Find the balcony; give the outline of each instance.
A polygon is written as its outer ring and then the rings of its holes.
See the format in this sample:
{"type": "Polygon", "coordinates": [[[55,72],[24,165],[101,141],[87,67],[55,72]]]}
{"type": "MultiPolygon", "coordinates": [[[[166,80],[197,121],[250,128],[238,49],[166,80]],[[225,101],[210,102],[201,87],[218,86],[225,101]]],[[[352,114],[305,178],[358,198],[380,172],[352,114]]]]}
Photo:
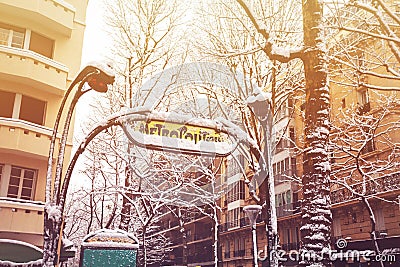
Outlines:
{"type": "Polygon", "coordinates": [[[74,26],[74,20],[76,11],[74,7],[66,2],[61,0],[31,0],[27,1],[23,0],[3,0],[0,4],[0,13],[3,17],[7,17],[6,14],[12,14],[20,20],[30,19],[27,23],[33,23],[46,26],[65,36],[70,37],[74,26]]]}
{"type": "Polygon", "coordinates": [[[194,235],[192,240],[190,241],[203,241],[207,240],[212,239],[213,235],[212,237],[212,233],[213,232],[209,231],[208,232],[197,234],[194,235]]]}
{"type": "Polygon", "coordinates": [[[281,217],[292,215],[300,212],[300,202],[293,202],[295,203],[290,203],[280,206],[279,205],[276,209],[277,216],[278,218],[281,217]]]}
{"type": "Polygon", "coordinates": [[[213,261],[213,252],[211,251],[208,252],[210,253],[197,253],[194,255],[189,255],[188,258],[188,262],[189,264],[193,264],[195,263],[199,265],[202,265],[199,263],[204,263],[213,261]]]}
{"type": "Polygon", "coordinates": [[[236,257],[244,257],[245,255],[245,250],[235,250],[237,251],[233,251],[233,256],[236,257]]]}
{"type": "Polygon", "coordinates": [[[22,151],[40,156],[44,159],[48,157],[48,153],[51,135],[52,135],[52,129],[42,126],[25,121],[17,119],[4,118],[0,118],[0,148],[5,149],[16,151],[22,151]]]}
{"type": "Polygon", "coordinates": [[[61,95],[63,94],[67,87],[68,68],[64,65],[31,51],[12,47],[0,46],[0,60],[2,63],[0,66],[0,79],[18,82],[19,83],[25,84],[30,87],[38,88],[54,94],[61,95]]]}
{"type": "MultiPolygon", "coordinates": [[[[372,180],[368,180],[366,183],[366,195],[373,195],[392,191],[400,189],[400,173],[396,173],[391,175],[386,176],[372,180]]],[[[358,198],[352,192],[345,188],[342,188],[331,191],[331,200],[332,204],[344,202],[356,199],[358,198]]],[[[351,188],[360,194],[362,191],[362,183],[357,183],[352,185],[351,184],[351,188]]]]}
{"type": "Polygon", "coordinates": [[[183,244],[183,241],[182,237],[171,237],[169,240],[171,244],[168,246],[178,246],[183,244]]]}
{"type": "Polygon", "coordinates": [[[2,218],[0,221],[0,230],[3,234],[10,233],[15,233],[28,234],[38,236],[33,240],[26,240],[26,242],[31,241],[34,245],[38,246],[42,246],[43,223],[43,219],[44,203],[37,201],[29,201],[25,200],[2,197],[0,199],[0,217],[2,218]]]}
{"type": "Polygon", "coordinates": [[[295,170],[294,172],[291,168],[280,173],[274,173],[274,179],[275,185],[285,182],[290,181],[292,181],[292,178],[295,174],[295,170]]]}

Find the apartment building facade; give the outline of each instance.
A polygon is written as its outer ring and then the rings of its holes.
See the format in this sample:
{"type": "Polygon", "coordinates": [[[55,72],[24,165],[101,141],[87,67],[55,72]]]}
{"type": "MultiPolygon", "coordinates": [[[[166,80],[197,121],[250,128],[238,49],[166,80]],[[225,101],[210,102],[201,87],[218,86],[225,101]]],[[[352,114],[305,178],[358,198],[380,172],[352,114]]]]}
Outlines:
{"type": "MultiPolygon", "coordinates": [[[[331,247],[340,251],[336,243],[339,239],[346,240],[347,246],[341,251],[358,250],[361,254],[375,249],[371,235],[373,231],[382,254],[389,255],[387,264],[393,264],[399,261],[400,227],[400,209],[399,205],[400,183],[400,176],[398,172],[398,154],[396,146],[399,142],[398,114],[399,116],[398,92],[376,93],[365,88],[336,86],[331,85],[333,129],[332,138],[332,178],[338,181],[331,184],[331,196],[333,220],[331,247]],[[336,140],[338,133],[347,135],[362,136],[360,132],[355,130],[357,125],[350,126],[343,122],[351,120],[342,116],[347,113],[360,117],[360,121],[372,118],[383,118],[382,112],[386,112],[381,125],[374,128],[375,136],[370,135],[362,142],[358,139],[353,139],[353,148],[360,151],[358,160],[365,163],[379,165],[364,180],[354,171],[360,163],[344,157],[343,152],[347,147],[336,140]],[[394,100],[386,107],[382,107],[382,98],[394,100]],[[372,212],[375,218],[374,229],[370,217],[372,212]],[[368,200],[368,206],[362,199],[368,200]],[[355,143],[362,143],[362,148],[355,143]],[[365,192],[361,191],[365,184],[365,192]]],[[[302,175],[302,156],[301,152],[302,142],[303,123],[301,114],[304,108],[301,98],[295,100],[290,97],[279,103],[280,108],[276,113],[276,122],[274,126],[277,133],[276,147],[272,163],[275,177],[275,197],[280,246],[287,254],[296,255],[300,250],[301,204],[301,188],[297,181],[302,175]]],[[[218,204],[220,208],[218,232],[218,257],[220,266],[244,266],[249,267],[253,265],[252,238],[250,223],[243,211],[243,207],[254,203],[245,182],[246,178],[242,173],[238,165],[246,166],[243,156],[237,155],[237,160],[226,159],[224,173],[226,189],[218,204]]],[[[267,244],[264,217],[261,213],[257,220],[257,248],[262,259],[265,254],[267,244]]],[[[213,233],[209,227],[202,227],[199,222],[206,220],[205,216],[200,216],[189,223],[185,229],[194,228],[204,236],[213,245],[213,233]]],[[[374,266],[380,263],[350,257],[337,259],[333,266],[374,266]]],[[[400,87],[400,83],[369,77],[371,83],[378,85],[388,85],[400,87]]],[[[175,222],[174,244],[174,248],[182,248],[179,228],[175,222]]],[[[297,266],[298,262],[294,256],[284,263],[285,266],[297,266]]],[[[182,264],[182,260],[171,257],[170,264],[182,264]]],[[[189,262],[190,266],[202,265],[200,261],[189,262]]],[[[267,266],[267,261],[260,259],[259,266],[267,266]]],[[[173,255],[181,255],[180,252],[171,251],[173,255]]],[[[194,238],[195,243],[201,241],[194,238]]],[[[213,264],[208,261],[207,265],[213,264]]]]}
{"type": "MultiPolygon", "coordinates": [[[[80,69],[81,53],[85,26],[86,8],[89,1],[73,0],[44,0],[26,1],[0,0],[0,218],[0,239],[7,239],[25,242],[41,248],[43,244],[43,220],[47,164],[47,160],[52,130],[62,98],[69,85],[80,69]]],[[[72,128],[67,143],[66,158],[70,157],[72,145],[72,128]]],[[[61,126],[65,122],[62,117],[61,126]]]]}

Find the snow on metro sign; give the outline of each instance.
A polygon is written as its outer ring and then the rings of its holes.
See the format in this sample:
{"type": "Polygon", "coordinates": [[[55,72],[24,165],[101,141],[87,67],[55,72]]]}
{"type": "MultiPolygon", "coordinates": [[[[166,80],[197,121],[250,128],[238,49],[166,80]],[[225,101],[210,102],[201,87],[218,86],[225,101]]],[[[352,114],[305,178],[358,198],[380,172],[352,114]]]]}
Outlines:
{"type": "Polygon", "coordinates": [[[145,120],[131,121],[124,125],[125,132],[130,141],[142,147],[154,150],[206,156],[227,156],[235,149],[236,145],[230,138],[228,134],[218,130],[218,127],[214,121],[206,119],[179,117],[174,116],[169,118],[164,116],[154,116],[145,120]]]}

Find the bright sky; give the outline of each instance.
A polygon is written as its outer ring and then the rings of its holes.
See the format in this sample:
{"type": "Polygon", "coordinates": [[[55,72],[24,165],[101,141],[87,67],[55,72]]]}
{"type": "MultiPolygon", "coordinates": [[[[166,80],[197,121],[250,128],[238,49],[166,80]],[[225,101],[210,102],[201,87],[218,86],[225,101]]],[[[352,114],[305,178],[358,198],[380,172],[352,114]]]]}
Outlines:
{"type": "Polygon", "coordinates": [[[106,50],[108,43],[109,38],[104,30],[105,27],[104,16],[105,11],[104,8],[103,0],[90,0],[87,8],[86,27],[83,46],[82,55],[82,66],[91,61],[103,59],[107,54],[106,50]]]}
{"type": "MultiPolygon", "coordinates": [[[[81,69],[88,63],[92,61],[97,61],[105,58],[107,54],[107,47],[110,42],[104,29],[105,28],[104,17],[104,7],[103,0],[89,0],[86,16],[86,28],[83,43],[82,54],[81,69]]],[[[81,126],[87,116],[90,116],[91,111],[88,106],[92,98],[97,93],[89,92],[80,98],[77,104],[75,116],[74,136],[80,141],[84,136],[82,133],[81,126]]],[[[79,160],[78,159],[77,165],[74,171],[72,182],[70,190],[72,193],[74,185],[79,187],[86,181],[83,176],[79,171],[83,169],[79,160]]]]}
{"type": "MultiPolygon", "coordinates": [[[[81,70],[88,62],[101,60],[105,58],[107,54],[107,47],[110,42],[108,36],[104,30],[105,26],[104,17],[105,12],[104,7],[103,0],[90,0],[87,8],[86,27],[82,51],[81,70]]],[[[75,125],[74,127],[75,135],[79,136],[82,135],[81,130],[81,125],[87,115],[91,112],[88,106],[92,98],[97,93],[89,92],[80,98],[77,104],[76,113],[81,115],[75,117],[75,125]]]]}

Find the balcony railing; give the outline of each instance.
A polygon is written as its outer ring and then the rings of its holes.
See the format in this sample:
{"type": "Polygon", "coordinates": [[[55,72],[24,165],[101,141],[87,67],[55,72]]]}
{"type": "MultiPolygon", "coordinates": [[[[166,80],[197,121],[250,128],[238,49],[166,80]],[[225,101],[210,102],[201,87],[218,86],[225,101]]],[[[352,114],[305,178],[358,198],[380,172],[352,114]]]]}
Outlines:
{"type": "Polygon", "coordinates": [[[245,250],[236,250],[238,251],[234,251],[233,254],[234,257],[241,257],[245,256],[245,250]]]}
{"type": "MultiPolygon", "coordinates": [[[[391,175],[390,175],[371,180],[366,181],[366,195],[372,195],[391,191],[400,189],[400,173],[396,173],[391,175]]],[[[333,204],[347,201],[352,200],[358,198],[351,191],[346,188],[342,188],[331,191],[331,200],[333,204]]],[[[354,191],[358,193],[362,193],[363,183],[357,183],[350,186],[354,191]]]]}
{"type": "Polygon", "coordinates": [[[207,216],[199,212],[193,212],[189,214],[188,213],[184,220],[186,223],[199,219],[203,217],[205,217],[207,216]]]}
{"type": "Polygon", "coordinates": [[[295,203],[290,203],[280,206],[279,205],[276,209],[277,217],[282,217],[291,215],[300,212],[300,202],[293,202],[295,203]]]}
{"type": "Polygon", "coordinates": [[[52,129],[50,128],[19,119],[10,118],[6,118],[0,117],[0,134],[2,137],[0,140],[0,147],[6,149],[23,151],[44,157],[48,156],[49,139],[52,133],[52,129]]]}
{"type": "Polygon", "coordinates": [[[171,238],[169,241],[171,242],[171,246],[181,245],[183,242],[181,237],[176,237],[178,238],[171,238]]]}
{"type": "MultiPolygon", "coordinates": [[[[38,201],[34,201],[12,198],[4,197],[0,197],[0,217],[2,218],[0,221],[0,232],[5,232],[28,233],[33,234],[38,236],[43,233],[43,222],[44,202],[38,201]],[[30,223],[23,223],[28,222],[30,223]]],[[[42,238],[38,238],[38,240],[35,240],[35,245],[40,245],[39,239],[42,243],[42,238]]]]}
{"type": "Polygon", "coordinates": [[[8,11],[22,18],[29,18],[40,24],[45,25],[49,27],[55,31],[60,33],[66,36],[70,36],[74,28],[74,20],[76,17],[76,11],[75,7],[65,1],[57,0],[47,0],[25,1],[3,0],[0,4],[0,8],[8,11]]]}
{"type": "Polygon", "coordinates": [[[245,218],[241,218],[240,221],[240,227],[244,227],[245,226],[250,225],[250,222],[248,218],[247,217],[245,218]]]}
{"type": "Polygon", "coordinates": [[[211,253],[201,253],[193,255],[189,255],[188,258],[188,263],[198,263],[209,262],[213,260],[213,253],[209,252],[211,253]]]}
{"type": "Polygon", "coordinates": [[[293,170],[289,169],[289,170],[282,171],[284,172],[274,174],[274,178],[275,184],[281,183],[287,181],[291,179],[289,178],[293,176],[295,172],[293,170]]]}
{"type": "Polygon", "coordinates": [[[11,47],[3,46],[0,45],[0,61],[3,63],[0,72],[11,77],[18,77],[17,81],[32,86],[39,87],[44,90],[59,94],[61,95],[66,89],[67,85],[68,68],[64,65],[32,51],[28,50],[11,47]]]}
{"type": "Polygon", "coordinates": [[[208,231],[209,232],[199,234],[195,234],[193,237],[193,241],[204,240],[204,239],[208,239],[212,238],[212,232],[208,231]]]}

